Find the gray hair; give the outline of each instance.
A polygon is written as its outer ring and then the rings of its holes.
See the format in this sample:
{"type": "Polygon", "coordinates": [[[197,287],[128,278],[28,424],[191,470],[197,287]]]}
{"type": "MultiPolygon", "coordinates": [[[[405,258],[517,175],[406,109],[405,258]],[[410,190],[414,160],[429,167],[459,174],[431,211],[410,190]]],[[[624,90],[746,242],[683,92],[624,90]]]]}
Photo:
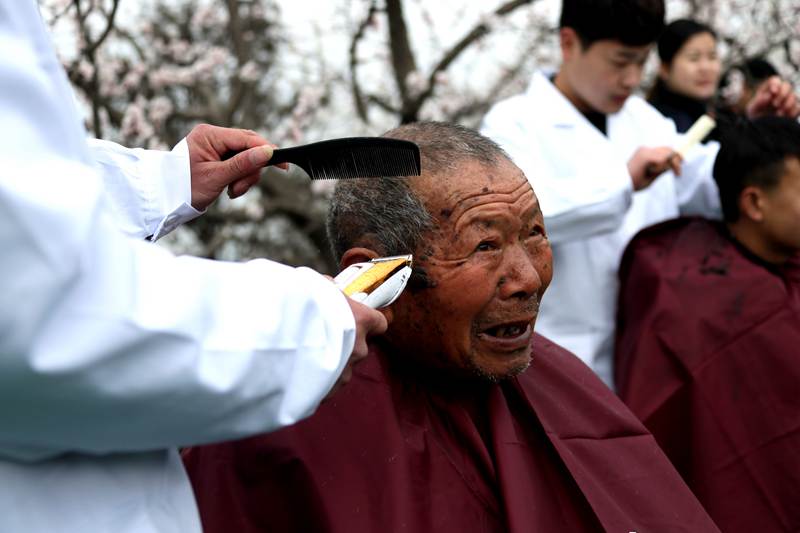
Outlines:
{"type": "MultiPolygon", "coordinates": [[[[414,253],[426,232],[433,229],[435,220],[406,179],[402,178],[341,179],[336,186],[330,203],[326,226],[334,257],[338,263],[346,250],[360,244],[375,247],[378,253],[385,256],[414,253]]],[[[401,126],[385,133],[384,137],[408,140],[416,143],[420,148],[423,180],[454,170],[465,160],[475,160],[487,166],[493,166],[503,159],[511,159],[498,145],[478,132],[459,125],[439,122],[421,122],[401,126]]]]}

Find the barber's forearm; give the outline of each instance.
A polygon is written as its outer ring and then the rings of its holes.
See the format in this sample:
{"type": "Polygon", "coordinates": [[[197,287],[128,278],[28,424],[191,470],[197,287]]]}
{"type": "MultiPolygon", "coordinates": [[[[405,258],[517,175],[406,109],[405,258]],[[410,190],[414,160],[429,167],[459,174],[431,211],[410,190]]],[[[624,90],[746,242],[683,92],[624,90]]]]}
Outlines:
{"type": "MultiPolygon", "coordinates": [[[[353,347],[353,318],[342,295],[324,277],[263,261],[246,264],[219,263],[191,258],[177,259],[145,242],[111,242],[94,236],[98,249],[81,254],[90,264],[83,272],[55,277],[65,280],[58,304],[44,317],[26,316],[37,327],[27,336],[19,336],[15,347],[3,346],[1,352],[15,354],[0,363],[0,450],[31,450],[39,456],[43,450],[97,453],[144,450],[238,438],[291,424],[310,414],[333,386],[353,347]],[[90,258],[111,252],[111,261],[90,258]]],[[[16,323],[8,310],[0,320],[4,327],[27,328],[29,323],[16,323]]],[[[28,300],[45,301],[59,288],[49,286],[47,293],[28,292],[28,300]]]]}

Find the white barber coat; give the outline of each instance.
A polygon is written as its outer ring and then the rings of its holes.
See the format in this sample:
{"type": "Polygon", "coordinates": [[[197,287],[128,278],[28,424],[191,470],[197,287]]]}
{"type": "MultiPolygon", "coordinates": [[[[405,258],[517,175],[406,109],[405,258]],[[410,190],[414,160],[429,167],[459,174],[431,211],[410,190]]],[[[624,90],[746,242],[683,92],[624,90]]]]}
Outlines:
{"type": "Polygon", "coordinates": [[[290,424],[310,414],[334,383],[351,352],[354,340],[354,320],[344,297],[329,281],[307,269],[294,269],[264,260],[238,264],[176,257],[141,238],[161,235],[198,213],[191,208],[186,146],[181,144],[171,154],[129,150],[101,141],[88,147],[70,89],[47,36],[33,0],[0,0],[0,315],[0,532],[198,532],[200,525],[194,499],[175,447],[245,436],[290,424]]]}
{"type": "Polygon", "coordinates": [[[718,192],[712,177],[713,164],[718,148],[717,142],[699,146],[688,154],[679,178],[670,172],[661,176],[645,190],[634,192],[626,163],[639,146],[677,146],[681,138],[672,122],[639,97],[631,96],[619,112],[607,117],[607,137],[585,118],[543,73],[535,73],[527,92],[496,104],[485,117],[482,132],[500,144],[527,176],[539,199],[554,256],[554,277],[542,303],[535,330],[575,353],[611,387],[613,379],[613,350],[618,282],[617,271],[623,250],[633,236],[644,227],[687,213],[720,217],[718,192]]]}

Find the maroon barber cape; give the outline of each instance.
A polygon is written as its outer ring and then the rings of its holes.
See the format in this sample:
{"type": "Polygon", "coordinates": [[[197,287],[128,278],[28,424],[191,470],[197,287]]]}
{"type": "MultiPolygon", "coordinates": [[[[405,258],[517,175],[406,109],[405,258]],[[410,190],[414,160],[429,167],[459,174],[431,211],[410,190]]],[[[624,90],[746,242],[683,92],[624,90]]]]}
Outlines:
{"type": "Polygon", "coordinates": [[[644,230],[629,245],[622,262],[615,379],[619,395],[649,428],[722,531],[748,533],[800,531],[800,262],[794,261],[781,269],[766,265],[730,238],[724,225],[700,219],[678,219],[644,230]]]}
{"type": "Polygon", "coordinates": [[[306,421],[274,433],[236,442],[189,449],[184,455],[206,532],[334,532],[349,533],[432,532],[539,532],[548,533],[594,531],[654,533],[718,531],[645,428],[578,358],[541,337],[535,335],[533,363],[525,373],[501,383],[455,383],[453,378],[436,380],[385,355],[376,353],[355,368],[353,380],[306,421]]]}

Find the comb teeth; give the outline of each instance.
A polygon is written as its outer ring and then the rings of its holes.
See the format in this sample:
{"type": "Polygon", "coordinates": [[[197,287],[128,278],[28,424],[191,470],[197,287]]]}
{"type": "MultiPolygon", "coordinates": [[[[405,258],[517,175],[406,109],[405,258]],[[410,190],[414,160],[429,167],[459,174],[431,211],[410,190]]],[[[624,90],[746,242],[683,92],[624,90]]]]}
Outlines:
{"type": "Polygon", "coordinates": [[[352,137],[323,141],[301,146],[275,150],[268,164],[277,164],[285,162],[293,163],[301,168],[313,179],[322,179],[396,177],[419,175],[421,171],[419,147],[415,143],[405,140],[374,137],[352,137]]]}
{"type": "Polygon", "coordinates": [[[403,176],[420,175],[420,168],[419,161],[413,152],[407,149],[390,147],[353,147],[347,150],[332,150],[318,151],[311,157],[298,158],[294,163],[304,169],[311,179],[347,179],[392,176],[403,176]]]}

